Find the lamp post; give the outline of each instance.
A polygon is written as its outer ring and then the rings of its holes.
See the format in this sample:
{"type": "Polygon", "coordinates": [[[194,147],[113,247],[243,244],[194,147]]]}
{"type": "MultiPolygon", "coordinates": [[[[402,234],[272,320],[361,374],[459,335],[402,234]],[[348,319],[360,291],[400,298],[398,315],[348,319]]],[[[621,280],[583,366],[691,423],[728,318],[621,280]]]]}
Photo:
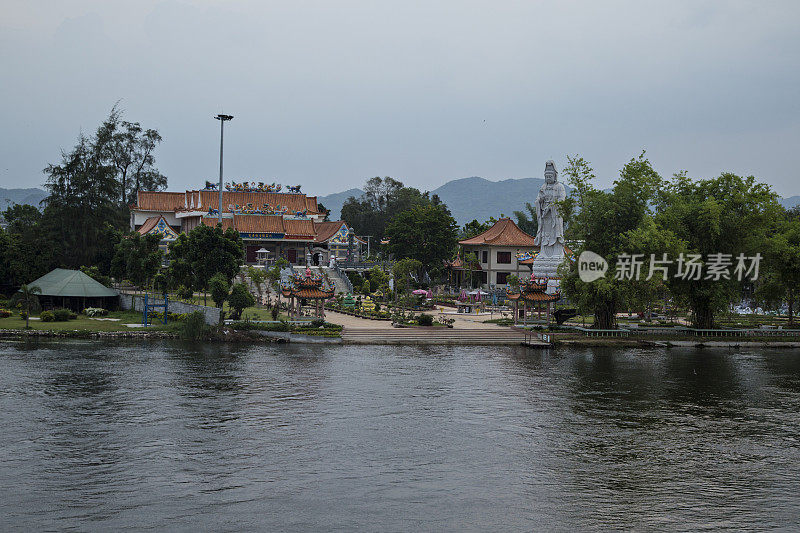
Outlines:
{"type": "Polygon", "coordinates": [[[219,183],[218,191],[219,205],[219,224],[222,225],[223,201],[222,202],[223,186],[223,149],[224,127],[224,122],[232,120],[234,117],[231,115],[219,114],[213,118],[220,120],[220,160],[219,183]]]}

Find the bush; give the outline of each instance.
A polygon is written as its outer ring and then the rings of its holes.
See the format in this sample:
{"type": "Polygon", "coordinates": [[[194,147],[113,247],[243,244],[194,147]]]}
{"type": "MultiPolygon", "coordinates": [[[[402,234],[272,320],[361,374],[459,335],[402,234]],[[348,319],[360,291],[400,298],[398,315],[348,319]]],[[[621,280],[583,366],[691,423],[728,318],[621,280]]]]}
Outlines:
{"type": "Polygon", "coordinates": [[[273,320],[277,320],[279,315],[279,309],[277,305],[273,307],[271,311],[271,315],[273,320]]]}
{"type": "Polygon", "coordinates": [[[186,320],[183,321],[180,333],[181,338],[187,340],[199,340],[205,337],[208,333],[210,329],[206,323],[204,313],[200,311],[195,311],[195,312],[188,314],[186,320]]]}
{"type": "Polygon", "coordinates": [[[238,283],[234,285],[228,298],[230,308],[233,309],[233,319],[240,319],[242,312],[245,308],[253,306],[255,303],[255,299],[244,284],[238,283]]]}
{"type": "Polygon", "coordinates": [[[425,314],[421,314],[417,319],[418,324],[421,326],[432,326],[433,322],[433,317],[430,315],[425,314]]]}
{"type": "Polygon", "coordinates": [[[0,318],[6,318],[11,316],[12,314],[12,312],[6,309],[0,309],[0,318]]]}
{"type": "Polygon", "coordinates": [[[325,323],[324,319],[316,318],[311,321],[311,326],[316,328],[323,327],[324,327],[325,323]]]}
{"type": "Polygon", "coordinates": [[[188,301],[192,299],[194,295],[194,292],[192,288],[184,286],[178,287],[177,295],[179,299],[188,301]]]}
{"type": "Polygon", "coordinates": [[[25,310],[21,310],[19,313],[20,318],[24,320],[25,319],[27,319],[28,315],[28,314],[25,310]]]}
{"type": "Polygon", "coordinates": [[[71,319],[73,314],[70,310],[66,309],[57,309],[53,311],[54,320],[60,322],[67,321],[71,319]]]}
{"type": "Polygon", "coordinates": [[[108,310],[101,308],[90,308],[92,307],[84,309],[84,314],[89,317],[93,317],[104,316],[108,314],[108,310]]]}
{"type": "Polygon", "coordinates": [[[51,322],[55,321],[55,317],[53,311],[42,311],[40,315],[40,320],[43,322],[51,322]]]}

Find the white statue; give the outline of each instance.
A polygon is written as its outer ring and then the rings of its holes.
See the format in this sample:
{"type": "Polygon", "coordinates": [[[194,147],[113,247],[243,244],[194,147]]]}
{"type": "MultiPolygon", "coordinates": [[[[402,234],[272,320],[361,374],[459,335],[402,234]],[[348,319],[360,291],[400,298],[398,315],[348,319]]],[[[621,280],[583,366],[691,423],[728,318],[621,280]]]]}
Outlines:
{"type": "Polygon", "coordinates": [[[557,181],[557,170],[553,161],[549,159],[545,166],[545,182],[540,189],[535,204],[538,226],[534,243],[541,248],[533,264],[533,274],[539,278],[551,278],[557,276],[557,268],[564,259],[564,236],[563,219],[560,214],[556,203],[564,200],[566,196],[565,186],[557,181]]]}
{"type": "Polygon", "coordinates": [[[557,171],[552,160],[546,162],[545,173],[545,182],[540,189],[535,204],[538,226],[537,234],[534,243],[540,247],[540,252],[546,255],[553,255],[547,251],[553,251],[557,244],[561,244],[563,249],[564,238],[563,219],[560,214],[556,203],[564,200],[566,196],[565,186],[557,181],[557,171]]]}

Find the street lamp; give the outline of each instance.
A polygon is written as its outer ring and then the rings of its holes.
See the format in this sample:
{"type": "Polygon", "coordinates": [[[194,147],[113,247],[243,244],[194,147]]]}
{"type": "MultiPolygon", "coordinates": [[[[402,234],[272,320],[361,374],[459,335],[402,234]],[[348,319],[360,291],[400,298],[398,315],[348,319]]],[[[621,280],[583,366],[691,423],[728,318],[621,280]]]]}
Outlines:
{"type": "Polygon", "coordinates": [[[234,117],[231,115],[219,114],[213,118],[220,120],[220,160],[219,183],[218,191],[219,205],[219,224],[222,225],[223,201],[222,203],[223,183],[223,148],[224,126],[224,122],[232,120],[234,117]]]}

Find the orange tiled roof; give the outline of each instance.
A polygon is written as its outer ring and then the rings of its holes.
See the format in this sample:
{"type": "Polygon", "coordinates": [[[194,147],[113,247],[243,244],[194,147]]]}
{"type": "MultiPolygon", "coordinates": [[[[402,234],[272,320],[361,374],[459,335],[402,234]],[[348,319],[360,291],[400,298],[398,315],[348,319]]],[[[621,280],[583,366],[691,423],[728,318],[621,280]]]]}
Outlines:
{"type": "Polygon", "coordinates": [[[158,211],[175,211],[184,209],[186,200],[185,193],[181,192],[151,191],[138,191],[136,208],[143,210],[158,211]]]}
{"type": "Polygon", "coordinates": [[[306,196],[305,201],[306,205],[306,209],[307,209],[309,213],[319,213],[317,198],[316,196],[306,196]]]}
{"type": "Polygon", "coordinates": [[[292,293],[295,297],[304,298],[317,299],[324,298],[328,298],[333,297],[334,291],[325,291],[318,289],[303,288],[296,291],[292,291],[292,293]]]}
{"type": "Polygon", "coordinates": [[[311,219],[301,220],[286,219],[283,221],[286,237],[289,238],[314,238],[316,235],[313,223],[311,219]]]}
{"type": "MultiPolygon", "coordinates": [[[[219,221],[218,217],[201,217],[202,223],[204,225],[212,227],[216,227],[218,225],[219,221]]],[[[233,228],[234,221],[230,218],[222,218],[222,226],[223,230],[227,230],[229,228],[233,228]]]]}
{"type": "Polygon", "coordinates": [[[479,235],[459,242],[459,244],[466,245],[516,246],[535,246],[533,237],[523,231],[509,218],[502,218],[495,223],[492,227],[479,235]]]}
{"type": "Polygon", "coordinates": [[[139,234],[144,235],[154,228],[158,222],[161,218],[161,214],[160,215],[147,218],[140,228],[137,230],[139,234]]]}
{"type": "Polygon", "coordinates": [[[314,228],[316,236],[316,242],[325,242],[334,236],[339,230],[344,223],[343,221],[323,221],[323,222],[314,222],[314,228]]]}
{"type": "Polygon", "coordinates": [[[239,215],[235,214],[234,218],[237,231],[244,233],[285,233],[284,221],[281,215],[239,215]]]}
{"type": "Polygon", "coordinates": [[[521,298],[526,301],[533,302],[545,302],[556,301],[560,299],[560,294],[547,294],[543,292],[522,292],[524,293],[507,294],[508,298],[511,300],[517,300],[521,298]]]}
{"type": "MultiPolygon", "coordinates": [[[[290,213],[308,210],[312,214],[317,214],[315,197],[313,203],[314,210],[309,209],[306,196],[301,194],[294,194],[259,192],[246,192],[224,191],[222,198],[224,211],[229,211],[229,205],[237,205],[244,206],[251,204],[258,209],[266,203],[273,208],[279,206],[286,206],[290,213]]],[[[217,191],[200,190],[195,193],[196,209],[206,211],[210,208],[218,208],[219,198],[217,191]]]]}

